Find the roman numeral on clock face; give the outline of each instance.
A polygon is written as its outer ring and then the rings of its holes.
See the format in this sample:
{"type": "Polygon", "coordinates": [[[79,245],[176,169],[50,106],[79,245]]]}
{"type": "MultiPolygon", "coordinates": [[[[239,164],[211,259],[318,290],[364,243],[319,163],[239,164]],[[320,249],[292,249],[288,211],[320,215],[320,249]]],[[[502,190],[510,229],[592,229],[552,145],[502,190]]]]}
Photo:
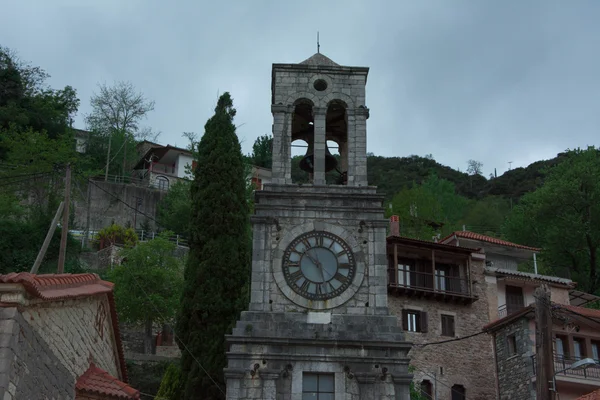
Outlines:
{"type": "Polygon", "coordinates": [[[300,290],[306,293],[308,292],[308,289],[311,282],[310,281],[305,279],[305,280],[300,287],[300,290]]]}
{"type": "Polygon", "coordinates": [[[292,273],[290,273],[290,279],[293,281],[291,282],[296,282],[301,278],[303,277],[302,271],[299,268],[298,271],[296,271],[292,273]]]}
{"type": "Polygon", "coordinates": [[[347,282],[348,278],[347,276],[340,274],[342,273],[337,272],[332,279],[332,280],[336,280],[342,283],[343,284],[347,282]]]}

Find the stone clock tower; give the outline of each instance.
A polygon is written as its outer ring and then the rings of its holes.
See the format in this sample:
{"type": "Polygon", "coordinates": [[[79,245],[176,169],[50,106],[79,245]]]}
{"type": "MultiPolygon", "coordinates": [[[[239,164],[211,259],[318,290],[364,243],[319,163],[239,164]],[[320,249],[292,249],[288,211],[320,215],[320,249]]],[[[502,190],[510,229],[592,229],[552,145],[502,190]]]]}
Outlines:
{"type": "Polygon", "coordinates": [[[366,124],[369,112],[365,105],[365,88],[369,68],[340,66],[318,52],[300,64],[274,64],[272,71],[273,155],[272,182],[256,193],[255,214],[253,218],[253,249],[250,305],[227,338],[227,399],[318,400],[409,399],[408,344],[387,307],[386,221],[383,215],[382,196],[376,194],[376,188],[367,185],[366,124]],[[305,145],[306,153],[298,165],[305,175],[304,184],[292,180],[292,143],[305,145]],[[339,149],[336,157],[330,153],[330,147],[339,149]]]}

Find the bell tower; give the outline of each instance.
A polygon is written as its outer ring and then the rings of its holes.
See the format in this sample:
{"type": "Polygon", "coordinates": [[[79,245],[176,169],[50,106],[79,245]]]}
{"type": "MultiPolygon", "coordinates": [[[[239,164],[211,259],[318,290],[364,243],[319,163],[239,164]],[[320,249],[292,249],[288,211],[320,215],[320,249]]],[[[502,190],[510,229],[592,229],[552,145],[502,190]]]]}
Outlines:
{"type": "Polygon", "coordinates": [[[272,182],[255,193],[255,214],[252,218],[253,232],[252,276],[249,310],[243,312],[231,335],[227,335],[227,399],[318,400],[409,399],[408,353],[411,347],[387,306],[386,220],[382,209],[383,199],[367,182],[366,127],[369,111],[365,104],[365,90],[369,68],[340,66],[322,54],[318,53],[298,64],[274,64],[272,70],[273,151],[272,182]],[[297,164],[293,166],[292,147],[301,142],[306,151],[297,164]],[[301,184],[293,180],[293,171],[305,173],[305,178],[301,184]],[[337,154],[330,152],[335,146],[337,154]]]}
{"type": "Polygon", "coordinates": [[[322,54],[318,53],[299,64],[273,64],[272,78],[273,148],[273,165],[272,170],[273,182],[281,184],[292,184],[291,167],[291,144],[298,140],[306,142],[308,146],[307,153],[299,168],[311,174],[311,182],[316,185],[326,184],[325,173],[335,170],[341,176],[338,182],[350,186],[367,186],[366,161],[366,121],[369,116],[369,111],[365,106],[365,88],[369,69],[365,67],[341,67],[322,54]],[[339,150],[339,160],[333,157],[329,151],[327,143],[335,143],[339,150]]]}

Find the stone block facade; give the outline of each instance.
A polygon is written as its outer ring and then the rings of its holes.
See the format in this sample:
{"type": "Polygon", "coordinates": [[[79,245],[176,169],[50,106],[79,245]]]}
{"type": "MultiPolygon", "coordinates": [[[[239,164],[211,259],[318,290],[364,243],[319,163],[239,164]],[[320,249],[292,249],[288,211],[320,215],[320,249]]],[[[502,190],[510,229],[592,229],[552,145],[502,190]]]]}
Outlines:
{"type": "Polygon", "coordinates": [[[473,283],[473,293],[479,299],[470,304],[447,302],[426,298],[390,295],[389,300],[390,311],[398,317],[398,326],[402,326],[402,309],[407,309],[425,312],[427,316],[427,332],[405,332],[406,340],[415,344],[409,354],[416,387],[424,380],[430,382],[439,399],[450,399],[452,385],[462,385],[466,390],[466,398],[477,400],[496,400],[496,386],[493,345],[489,335],[483,334],[467,339],[442,344],[420,345],[459,338],[479,333],[489,321],[489,309],[487,293],[495,288],[487,286],[483,273],[483,261],[476,261],[471,266],[471,276],[473,283]],[[442,336],[442,315],[454,316],[454,337],[442,336]]]}
{"type": "MultiPolygon", "coordinates": [[[[302,64],[274,64],[272,84],[273,142],[272,182],[280,184],[292,184],[291,171],[291,155],[292,123],[294,106],[298,100],[308,100],[313,107],[315,134],[315,153],[325,154],[325,135],[326,123],[325,118],[328,105],[334,100],[343,102],[346,106],[347,122],[347,182],[349,186],[367,186],[366,143],[366,123],[369,113],[365,105],[365,91],[368,68],[358,67],[344,67],[333,63],[326,65],[302,64]],[[314,90],[314,83],[318,80],[325,81],[326,89],[319,91],[314,90]]],[[[315,183],[320,184],[324,183],[325,176],[315,173],[315,183]]]]}
{"type": "Polygon", "coordinates": [[[5,400],[34,399],[74,399],[74,390],[75,378],[56,356],[44,339],[28,322],[18,311],[16,307],[0,308],[0,398],[5,400]]]}
{"type": "Polygon", "coordinates": [[[88,369],[90,360],[94,360],[97,365],[114,376],[121,376],[116,348],[107,296],[103,295],[61,302],[43,303],[32,305],[23,311],[22,316],[45,341],[56,356],[71,374],[74,380],[88,369]]]}
{"type": "Polygon", "coordinates": [[[521,318],[506,325],[494,333],[494,340],[496,348],[496,357],[499,392],[499,400],[532,400],[536,398],[536,390],[535,383],[532,383],[533,373],[534,338],[530,326],[533,322],[526,318],[521,318]],[[512,345],[508,342],[513,341],[516,346],[513,351],[512,345]]]}

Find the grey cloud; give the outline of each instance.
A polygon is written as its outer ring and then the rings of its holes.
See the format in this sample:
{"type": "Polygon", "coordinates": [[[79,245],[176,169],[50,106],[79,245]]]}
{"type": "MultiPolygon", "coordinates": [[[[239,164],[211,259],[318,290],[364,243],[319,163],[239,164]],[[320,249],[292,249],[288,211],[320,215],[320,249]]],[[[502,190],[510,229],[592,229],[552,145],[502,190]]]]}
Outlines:
{"type": "Polygon", "coordinates": [[[237,122],[244,152],[249,152],[256,136],[270,132],[270,71],[272,63],[302,61],[316,52],[316,31],[321,33],[322,52],[340,64],[371,67],[367,89],[367,102],[372,114],[368,124],[368,151],[387,156],[425,155],[431,152],[439,162],[465,170],[468,158],[483,160],[485,172],[503,172],[511,160],[514,166],[524,166],[537,159],[548,158],[567,148],[598,144],[600,71],[600,24],[600,3],[593,1],[568,2],[544,0],[516,1],[321,1],[289,2],[261,1],[204,2],[188,1],[91,1],[87,2],[30,0],[2,5],[6,18],[0,28],[1,44],[16,49],[23,58],[48,70],[53,86],[73,85],[83,101],[77,121],[80,127],[97,83],[127,79],[156,102],[156,109],[145,123],[162,132],[160,142],[183,145],[182,131],[201,132],[214,107],[218,93],[231,90],[238,113],[237,122]]]}

